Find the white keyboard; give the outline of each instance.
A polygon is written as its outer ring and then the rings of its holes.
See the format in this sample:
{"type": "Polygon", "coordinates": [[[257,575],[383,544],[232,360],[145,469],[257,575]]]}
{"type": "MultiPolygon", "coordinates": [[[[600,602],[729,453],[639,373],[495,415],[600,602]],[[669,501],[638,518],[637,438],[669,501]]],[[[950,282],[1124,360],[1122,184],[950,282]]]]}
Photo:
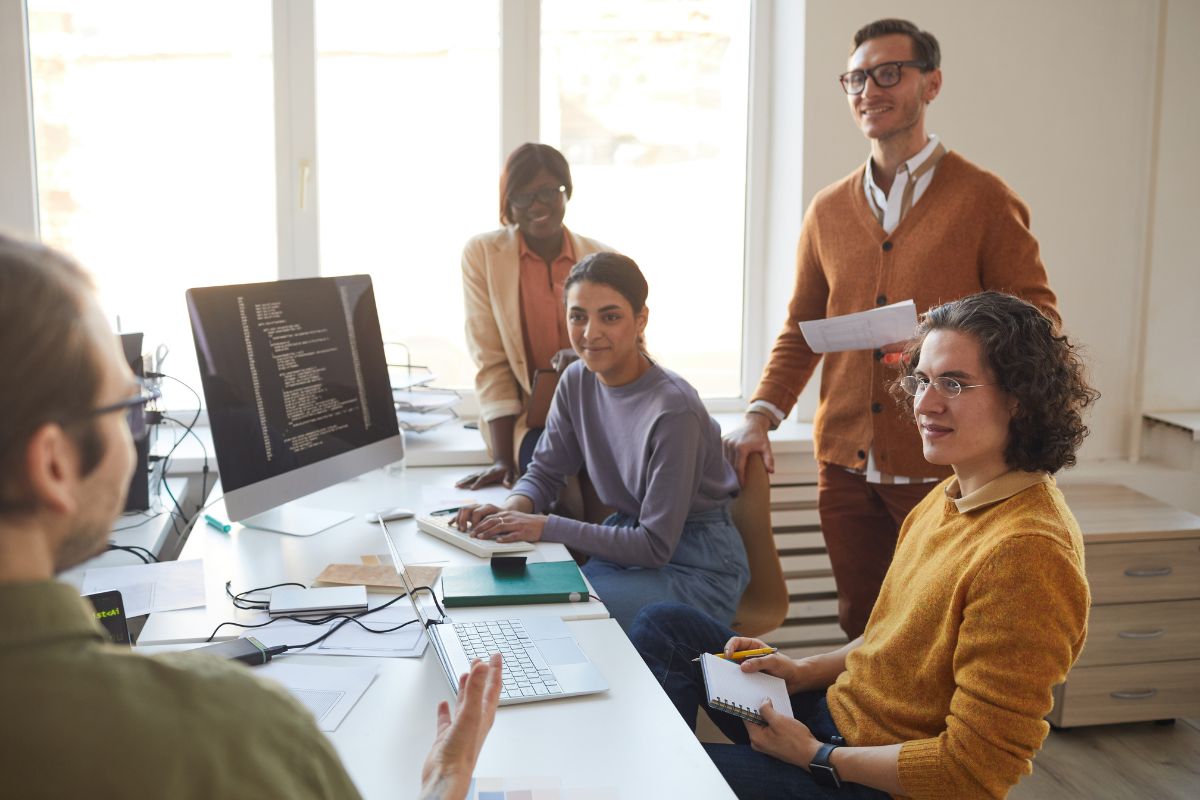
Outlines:
{"type": "Polygon", "coordinates": [[[448,519],[421,515],[416,516],[418,529],[475,555],[484,558],[489,558],[494,554],[525,552],[533,550],[534,544],[526,542],[501,543],[491,540],[473,538],[448,523],[448,519]]]}
{"type": "Polygon", "coordinates": [[[503,684],[500,698],[505,699],[563,694],[553,672],[545,662],[528,637],[519,619],[470,623],[466,622],[454,623],[453,627],[468,659],[487,660],[492,653],[500,652],[503,656],[502,667],[503,684]]]}

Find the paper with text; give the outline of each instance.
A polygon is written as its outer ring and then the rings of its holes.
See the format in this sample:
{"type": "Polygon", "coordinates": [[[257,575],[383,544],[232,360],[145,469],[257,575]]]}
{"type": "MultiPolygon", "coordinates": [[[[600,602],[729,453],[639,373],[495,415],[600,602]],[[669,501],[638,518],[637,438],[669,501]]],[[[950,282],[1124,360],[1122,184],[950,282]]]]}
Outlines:
{"type": "Polygon", "coordinates": [[[837,352],[880,348],[885,345],[905,341],[913,335],[917,322],[914,300],[909,299],[904,301],[866,311],[824,319],[800,322],[799,326],[810,348],[816,353],[837,352]]]}

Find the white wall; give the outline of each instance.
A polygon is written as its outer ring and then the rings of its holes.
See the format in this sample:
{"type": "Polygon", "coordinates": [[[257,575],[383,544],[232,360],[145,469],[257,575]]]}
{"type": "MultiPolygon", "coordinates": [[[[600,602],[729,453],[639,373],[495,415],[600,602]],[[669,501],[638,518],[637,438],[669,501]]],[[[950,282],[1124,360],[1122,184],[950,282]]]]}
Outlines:
{"type": "Polygon", "coordinates": [[[1151,266],[1145,354],[1144,408],[1151,411],[1200,409],[1200,245],[1196,224],[1200,218],[1200,109],[1195,84],[1200,75],[1200,50],[1197,46],[1197,36],[1200,32],[1200,3],[1193,0],[1171,0],[1167,9],[1158,159],[1151,245],[1151,266]]]}
{"type": "MultiPolygon", "coordinates": [[[[855,29],[885,15],[903,17],[936,34],[942,46],[944,89],[927,114],[928,127],[951,148],[1002,176],[1031,205],[1032,222],[1068,332],[1086,345],[1103,398],[1092,416],[1092,434],[1082,456],[1088,459],[1126,456],[1138,411],[1134,388],[1138,354],[1146,330],[1138,316],[1146,261],[1155,120],[1154,104],[1160,8],[1159,0],[1021,0],[949,3],[942,0],[863,0],[854,3],[808,0],[803,32],[804,58],[803,200],[805,207],[817,190],[851,172],[868,156],[868,145],[854,126],[836,76],[843,70],[855,29]]],[[[1169,397],[1176,406],[1200,407],[1196,369],[1181,383],[1176,375],[1196,363],[1197,315],[1189,309],[1200,299],[1195,257],[1182,239],[1186,218],[1196,219],[1196,158],[1183,147],[1195,139],[1196,105],[1189,86],[1199,72],[1194,44],[1200,31],[1196,2],[1172,0],[1169,7],[1189,6],[1170,22],[1168,70],[1176,70],[1163,121],[1163,159],[1159,171],[1159,223],[1155,229],[1151,339],[1155,367],[1147,371],[1148,398],[1169,397]],[[1177,343],[1189,331],[1189,346],[1177,343]],[[1172,297],[1175,307],[1157,298],[1172,297]]],[[[811,417],[816,389],[810,385],[797,411],[801,418],[811,417]]],[[[772,259],[772,273],[793,269],[772,259]]]]}
{"type": "Polygon", "coordinates": [[[28,83],[28,59],[25,42],[24,19],[24,0],[0,0],[0,230],[35,238],[38,230],[33,179],[33,151],[28,133],[31,117],[28,83]]]}

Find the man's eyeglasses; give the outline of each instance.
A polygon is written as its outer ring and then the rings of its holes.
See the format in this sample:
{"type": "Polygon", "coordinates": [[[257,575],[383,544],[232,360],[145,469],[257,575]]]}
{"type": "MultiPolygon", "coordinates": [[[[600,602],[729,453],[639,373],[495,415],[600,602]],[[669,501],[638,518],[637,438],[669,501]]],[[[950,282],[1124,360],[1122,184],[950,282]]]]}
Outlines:
{"type": "Polygon", "coordinates": [[[845,73],[839,76],[839,80],[847,95],[860,95],[865,89],[868,76],[879,88],[888,88],[896,85],[902,80],[902,67],[915,67],[924,72],[927,68],[926,63],[921,61],[898,61],[882,63],[866,70],[856,70],[845,73]]]}
{"type": "Polygon", "coordinates": [[[147,436],[148,428],[146,421],[145,406],[149,403],[161,397],[161,391],[156,387],[151,386],[143,381],[138,380],[138,395],[114,404],[90,410],[84,417],[89,418],[119,411],[126,411],[126,420],[133,439],[139,440],[147,436]]]}
{"type": "Polygon", "coordinates": [[[997,384],[985,384],[965,385],[954,379],[944,376],[931,379],[918,377],[914,375],[906,375],[899,379],[900,388],[909,396],[918,397],[924,394],[927,389],[932,385],[939,395],[945,398],[952,399],[958,397],[963,390],[973,388],[996,385],[997,384]]]}
{"type": "Polygon", "coordinates": [[[556,202],[561,196],[565,195],[566,189],[564,185],[549,187],[532,192],[523,192],[510,194],[508,199],[512,206],[521,210],[529,208],[533,203],[535,199],[545,205],[550,205],[556,202]]]}

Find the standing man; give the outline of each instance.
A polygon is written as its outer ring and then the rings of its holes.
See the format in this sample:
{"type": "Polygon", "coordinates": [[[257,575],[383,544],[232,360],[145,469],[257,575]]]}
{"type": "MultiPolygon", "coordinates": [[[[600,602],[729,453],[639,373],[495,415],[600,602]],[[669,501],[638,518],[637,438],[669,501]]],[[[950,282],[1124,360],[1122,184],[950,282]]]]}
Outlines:
{"type": "MultiPolygon", "coordinates": [[[[933,306],[987,289],[1013,293],[1035,304],[1055,322],[1061,322],[1029,222],[1028,206],[999,178],[944,147],[937,137],[926,133],[925,111],[941,89],[940,50],[936,37],[905,20],[883,18],[857,31],[847,71],[839,77],[854,121],[871,144],[871,158],[855,172],[818,193],[804,218],[798,247],[796,283],[785,322],[746,414],[746,424],[726,437],[726,451],[742,479],[747,455],[760,452],[770,472],[775,468],[767,434],[788,415],[820,359],[806,344],[798,323],[856,312],[912,298],[920,314],[933,306]]],[[[814,426],[815,450],[819,465],[818,503],[822,529],[837,585],[840,624],[851,641],[862,634],[891,559],[901,521],[931,487],[950,472],[923,459],[919,434],[887,394],[902,347],[899,342],[877,350],[831,353],[826,356],[814,426]]]]}
{"type": "MultiPolygon", "coordinates": [[[[28,798],[90,797],[255,798],[358,798],[358,794],[332,746],[303,707],[278,686],[258,679],[246,666],[208,656],[177,654],[149,657],[112,645],[79,593],[52,577],[104,550],[112,524],[122,510],[135,463],[132,436],[145,433],[143,407],[151,395],[134,379],[95,299],[88,276],[73,263],[49,249],[0,236],[0,360],[6,375],[0,394],[0,677],[0,704],[7,718],[0,728],[0,768],[5,796],[28,798]]],[[[489,663],[477,662],[462,683],[455,717],[444,701],[438,708],[437,732],[421,778],[421,798],[465,798],[477,758],[494,717],[501,684],[499,655],[489,663]]]]}

